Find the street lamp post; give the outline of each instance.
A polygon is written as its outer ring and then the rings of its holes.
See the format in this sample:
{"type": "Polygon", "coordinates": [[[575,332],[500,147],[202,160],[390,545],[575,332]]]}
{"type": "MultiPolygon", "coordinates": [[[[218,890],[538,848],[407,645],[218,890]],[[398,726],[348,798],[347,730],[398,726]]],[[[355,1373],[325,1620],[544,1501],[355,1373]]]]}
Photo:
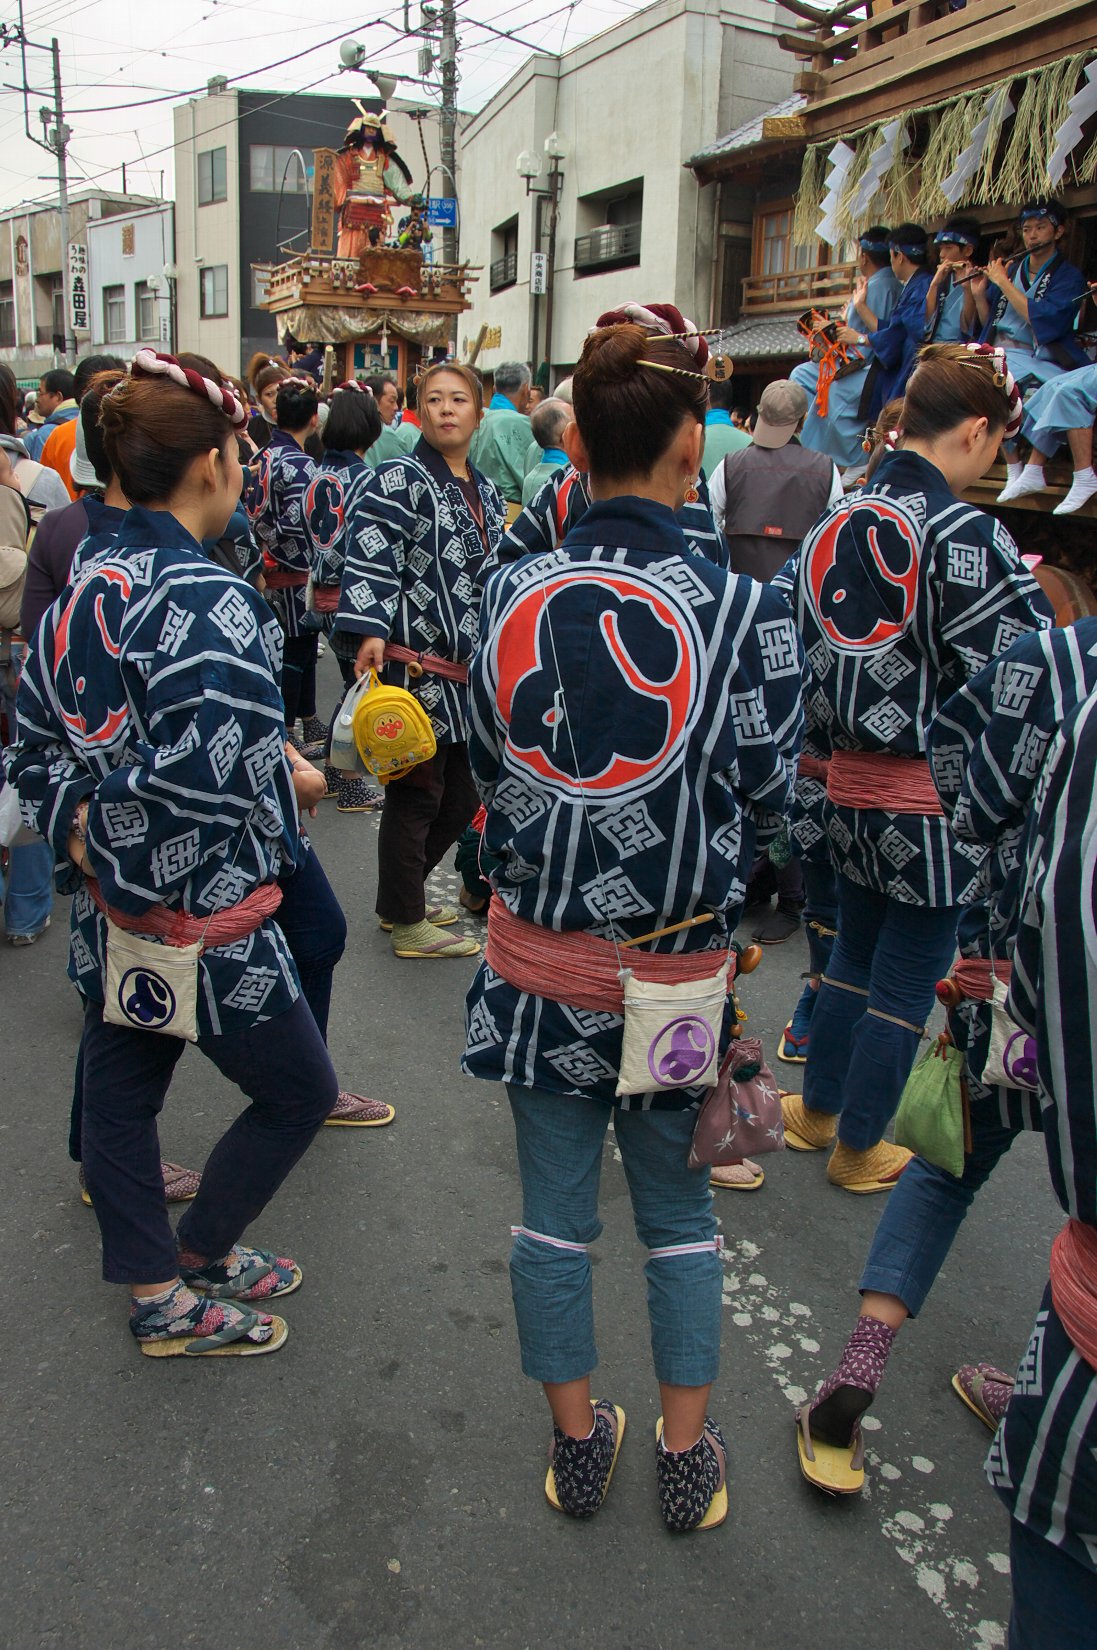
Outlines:
{"type": "MultiPolygon", "coordinates": [[[[537,207],[535,225],[535,250],[539,253],[544,235],[543,216],[544,205],[548,203],[548,249],[545,282],[545,331],[544,354],[551,375],[552,336],[556,249],[560,194],[563,175],[563,165],[568,153],[566,144],[554,130],[546,139],[543,146],[548,162],[547,187],[540,187],[537,181],[542,173],[541,157],[534,152],[524,151],[517,157],[516,168],[525,181],[527,196],[537,195],[537,207]]],[[[537,356],[537,309],[534,319],[533,356],[537,356]]],[[[533,363],[536,373],[536,358],[533,363]]]]}

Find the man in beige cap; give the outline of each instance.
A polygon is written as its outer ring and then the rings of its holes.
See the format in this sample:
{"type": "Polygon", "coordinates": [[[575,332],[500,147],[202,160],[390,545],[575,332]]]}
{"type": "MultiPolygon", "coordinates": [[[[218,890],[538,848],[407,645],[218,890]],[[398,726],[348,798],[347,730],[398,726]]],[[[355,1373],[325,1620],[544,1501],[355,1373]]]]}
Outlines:
{"type": "Polygon", "coordinates": [[[802,447],[797,438],[809,405],[807,393],[799,384],[783,378],[768,385],[761,396],[750,445],[727,456],[709,478],[710,498],[717,527],[722,529],[728,542],[731,570],[768,583],[826,508],[843,494],[838,468],[829,457],[802,447]]]}

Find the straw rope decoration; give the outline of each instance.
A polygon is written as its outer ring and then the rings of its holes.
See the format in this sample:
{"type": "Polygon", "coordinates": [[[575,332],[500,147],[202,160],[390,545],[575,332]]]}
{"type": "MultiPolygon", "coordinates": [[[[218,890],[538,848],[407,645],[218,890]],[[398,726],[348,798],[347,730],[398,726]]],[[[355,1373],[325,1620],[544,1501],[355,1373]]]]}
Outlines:
{"type": "Polygon", "coordinates": [[[192,369],[183,367],[173,356],[142,348],[134,358],[131,371],[133,377],[166,378],[187,390],[206,399],[229,419],[234,428],[246,424],[248,413],[233,393],[192,369]]]}

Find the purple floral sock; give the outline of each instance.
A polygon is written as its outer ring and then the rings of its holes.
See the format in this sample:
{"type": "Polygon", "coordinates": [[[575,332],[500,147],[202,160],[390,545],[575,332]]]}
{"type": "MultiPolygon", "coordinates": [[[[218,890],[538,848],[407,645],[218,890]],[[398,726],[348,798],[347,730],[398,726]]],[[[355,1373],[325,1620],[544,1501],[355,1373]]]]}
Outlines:
{"type": "Polygon", "coordinates": [[[859,1417],[869,1406],[883,1378],[888,1358],[897,1330],[871,1317],[861,1316],[850,1338],[837,1367],[821,1386],[811,1407],[811,1431],[823,1441],[844,1447],[850,1443],[859,1417]]]}

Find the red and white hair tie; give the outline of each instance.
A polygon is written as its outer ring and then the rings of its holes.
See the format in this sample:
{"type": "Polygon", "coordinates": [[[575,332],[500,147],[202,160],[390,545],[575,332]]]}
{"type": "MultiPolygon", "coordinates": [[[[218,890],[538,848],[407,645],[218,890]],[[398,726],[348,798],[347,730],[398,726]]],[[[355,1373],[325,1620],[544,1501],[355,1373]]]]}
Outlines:
{"type": "Polygon", "coordinates": [[[183,367],[174,356],[143,349],[134,356],[131,372],[133,377],[163,377],[206,399],[229,419],[234,428],[246,424],[248,414],[232,391],[214,382],[192,369],[183,367]]]}
{"type": "Polygon", "coordinates": [[[598,331],[607,326],[631,323],[637,324],[654,333],[678,339],[695,358],[699,367],[705,367],[709,357],[709,346],[706,338],[674,305],[654,303],[646,306],[630,301],[599,317],[592,331],[598,331]]]}
{"type": "Polygon", "coordinates": [[[990,358],[994,366],[996,386],[1002,389],[1009,403],[1009,414],[1003,439],[1012,440],[1020,433],[1024,415],[1023,403],[1021,393],[1008,367],[1006,352],[1001,346],[982,343],[969,343],[964,346],[970,355],[990,358]]]}
{"type": "Polygon", "coordinates": [[[335,394],[345,391],[349,391],[356,392],[360,394],[372,394],[366,386],[356,380],[349,380],[336,385],[331,394],[335,394]]]}

